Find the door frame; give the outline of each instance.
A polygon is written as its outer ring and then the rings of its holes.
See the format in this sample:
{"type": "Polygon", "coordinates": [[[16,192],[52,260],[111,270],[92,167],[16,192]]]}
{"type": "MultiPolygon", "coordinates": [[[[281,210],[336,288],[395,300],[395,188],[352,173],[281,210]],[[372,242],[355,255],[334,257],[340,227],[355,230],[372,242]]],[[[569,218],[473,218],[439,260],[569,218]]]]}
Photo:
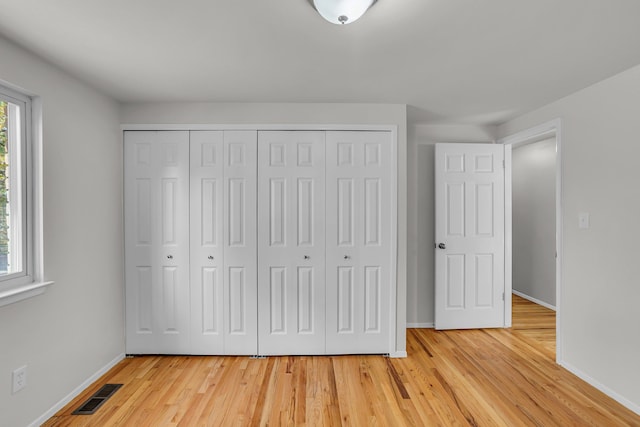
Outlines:
{"type": "Polygon", "coordinates": [[[555,136],[556,142],[556,176],[555,180],[556,190],[556,290],[556,362],[560,362],[562,358],[562,313],[561,309],[562,303],[562,279],[563,275],[562,264],[563,255],[562,200],[562,120],[558,118],[497,140],[498,144],[503,144],[505,148],[505,327],[511,327],[512,305],[512,185],[512,148],[540,141],[555,136]]]}

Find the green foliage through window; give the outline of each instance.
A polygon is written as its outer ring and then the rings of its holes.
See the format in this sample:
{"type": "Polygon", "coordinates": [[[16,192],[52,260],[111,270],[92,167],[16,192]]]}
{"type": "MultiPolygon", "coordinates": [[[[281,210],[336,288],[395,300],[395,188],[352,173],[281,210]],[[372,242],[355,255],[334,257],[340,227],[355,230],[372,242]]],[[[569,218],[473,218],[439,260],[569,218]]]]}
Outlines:
{"type": "Polygon", "coordinates": [[[8,165],[8,129],[7,116],[8,104],[4,101],[0,101],[0,255],[8,255],[8,233],[8,199],[8,165]]]}

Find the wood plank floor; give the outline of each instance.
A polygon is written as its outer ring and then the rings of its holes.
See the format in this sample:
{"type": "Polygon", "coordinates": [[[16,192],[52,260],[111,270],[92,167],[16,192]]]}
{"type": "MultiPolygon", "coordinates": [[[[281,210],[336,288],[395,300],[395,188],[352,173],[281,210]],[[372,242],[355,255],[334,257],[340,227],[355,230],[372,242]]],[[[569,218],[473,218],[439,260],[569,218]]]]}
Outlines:
{"type": "Polygon", "coordinates": [[[137,357],[124,360],[47,422],[45,426],[394,426],[640,426],[640,417],[606,396],[554,363],[555,341],[555,312],[514,296],[513,329],[501,329],[439,332],[429,329],[409,329],[407,342],[409,358],[391,359],[378,356],[300,357],[272,357],[257,360],[244,357],[137,357]],[[124,383],[123,387],[92,416],[74,416],[70,413],[105,383],[124,383]]]}

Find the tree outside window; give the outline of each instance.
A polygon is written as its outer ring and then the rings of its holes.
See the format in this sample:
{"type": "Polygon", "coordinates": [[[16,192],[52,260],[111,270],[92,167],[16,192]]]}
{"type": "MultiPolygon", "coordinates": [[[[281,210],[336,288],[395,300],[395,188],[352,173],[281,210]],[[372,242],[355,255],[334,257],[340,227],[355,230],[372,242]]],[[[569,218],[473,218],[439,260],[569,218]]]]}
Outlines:
{"type": "Polygon", "coordinates": [[[9,186],[8,179],[9,178],[8,169],[8,103],[4,101],[0,101],[0,274],[6,274],[8,269],[7,261],[9,250],[9,238],[8,234],[9,226],[9,203],[8,190],[9,186]]]}

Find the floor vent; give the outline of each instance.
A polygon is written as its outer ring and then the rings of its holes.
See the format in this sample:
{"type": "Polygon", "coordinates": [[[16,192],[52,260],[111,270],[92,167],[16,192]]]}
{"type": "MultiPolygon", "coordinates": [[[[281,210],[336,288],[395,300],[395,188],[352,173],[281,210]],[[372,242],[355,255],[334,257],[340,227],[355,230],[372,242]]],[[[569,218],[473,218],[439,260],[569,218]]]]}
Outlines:
{"type": "Polygon", "coordinates": [[[71,414],[76,415],[90,415],[96,412],[123,384],[106,384],[97,391],[97,392],[86,401],[77,409],[71,414]]]}

